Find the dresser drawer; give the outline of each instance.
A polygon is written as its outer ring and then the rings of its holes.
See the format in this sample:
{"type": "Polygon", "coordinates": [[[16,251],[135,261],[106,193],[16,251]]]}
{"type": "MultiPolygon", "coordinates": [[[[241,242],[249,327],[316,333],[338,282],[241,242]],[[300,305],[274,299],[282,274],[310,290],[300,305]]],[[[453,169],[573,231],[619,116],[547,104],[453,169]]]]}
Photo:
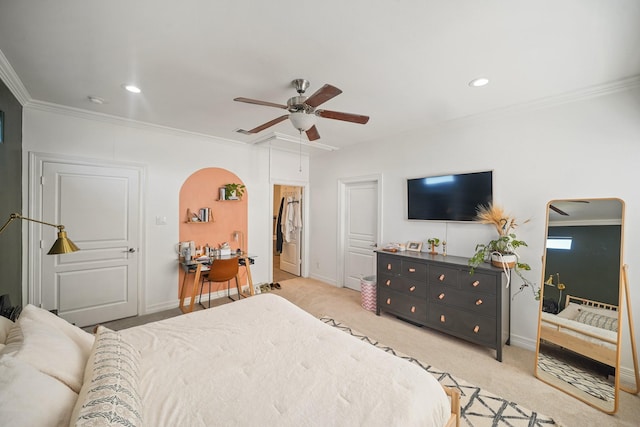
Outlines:
{"type": "Polygon", "coordinates": [[[407,261],[403,260],[401,264],[402,269],[401,274],[404,277],[409,279],[413,281],[417,281],[422,282],[426,284],[427,274],[427,265],[422,263],[418,263],[411,261],[407,261]]]}
{"type": "Polygon", "coordinates": [[[378,253],[378,260],[377,265],[378,275],[382,274],[395,275],[399,275],[401,272],[401,260],[396,257],[386,256],[382,256],[378,253]]]}
{"type": "Polygon", "coordinates": [[[386,312],[392,313],[407,320],[421,324],[425,324],[427,320],[426,307],[427,309],[427,303],[425,298],[417,298],[383,288],[379,288],[378,297],[378,308],[386,312]]]}
{"type": "Polygon", "coordinates": [[[447,285],[453,287],[459,287],[458,278],[458,269],[448,267],[437,264],[430,264],[428,271],[428,284],[442,284],[447,285]]]}
{"type": "Polygon", "coordinates": [[[382,288],[402,293],[411,296],[424,299],[426,300],[427,292],[427,286],[425,281],[420,282],[413,280],[411,280],[401,276],[392,276],[384,275],[380,277],[383,280],[378,280],[378,289],[382,288]]]}
{"type": "Polygon", "coordinates": [[[431,284],[429,292],[429,301],[433,303],[459,307],[464,309],[472,313],[491,317],[495,317],[496,313],[496,299],[494,294],[485,294],[474,292],[467,292],[453,288],[447,285],[431,284]]]}
{"type": "Polygon", "coordinates": [[[460,283],[461,289],[493,294],[495,295],[498,288],[498,284],[499,276],[489,274],[485,274],[475,271],[473,275],[469,274],[469,270],[462,270],[460,273],[460,283]]]}
{"type": "Polygon", "coordinates": [[[496,319],[491,317],[481,316],[451,307],[434,303],[430,303],[428,309],[428,317],[430,326],[448,332],[450,332],[460,337],[468,339],[475,342],[484,344],[495,347],[497,334],[496,329],[496,319]]]}

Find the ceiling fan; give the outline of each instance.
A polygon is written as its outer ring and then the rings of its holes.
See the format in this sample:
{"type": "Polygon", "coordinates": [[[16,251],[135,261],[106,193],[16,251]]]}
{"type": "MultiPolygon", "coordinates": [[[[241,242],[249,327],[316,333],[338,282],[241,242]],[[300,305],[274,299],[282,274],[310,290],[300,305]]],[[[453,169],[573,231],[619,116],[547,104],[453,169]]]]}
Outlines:
{"type": "MultiPolygon", "coordinates": [[[[570,216],[570,214],[555,206],[551,204],[550,206],[549,204],[549,208],[554,211],[560,215],[565,216],[570,216]]],[[[568,200],[564,202],[573,203],[589,203],[589,201],[581,200],[568,200]]]]}
{"type": "Polygon", "coordinates": [[[321,109],[316,109],[319,106],[343,92],[334,86],[326,84],[309,97],[304,96],[304,93],[311,83],[304,79],[296,79],[292,81],[292,85],[298,93],[298,95],[290,98],[286,105],[246,98],[242,97],[234,98],[235,101],[284,109],[290,113],[283,115],[250,130],[239,129],[236,131],[247,135],[257,133],[281,122],[288,118],[296,129],[302,133],[304,131],[310,141],[318,140],[320,136],[315,124],[316,117],[332,119],[362,124],[366,124],[370,120],[368,116],[321,109]]]}

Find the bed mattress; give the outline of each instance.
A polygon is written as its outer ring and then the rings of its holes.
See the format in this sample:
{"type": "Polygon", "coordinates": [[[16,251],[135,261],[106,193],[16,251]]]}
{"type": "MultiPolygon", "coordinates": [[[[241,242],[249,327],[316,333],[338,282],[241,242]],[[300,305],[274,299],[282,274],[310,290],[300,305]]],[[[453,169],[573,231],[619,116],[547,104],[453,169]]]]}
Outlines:
{"type": "Polygon", "coordinates": [[[370,426],[444,426],[450,416],[450,404],[443,389],[433,376],[409,362],[380,350],[320,321],[281,297],[271,294],[263,294],[236,302],[121,331],[122,337],[141,351],[141,382],[140,386],[145,424],[152,426],[248,426],[252,425],[311,426],[365,425],[370,426]]]}

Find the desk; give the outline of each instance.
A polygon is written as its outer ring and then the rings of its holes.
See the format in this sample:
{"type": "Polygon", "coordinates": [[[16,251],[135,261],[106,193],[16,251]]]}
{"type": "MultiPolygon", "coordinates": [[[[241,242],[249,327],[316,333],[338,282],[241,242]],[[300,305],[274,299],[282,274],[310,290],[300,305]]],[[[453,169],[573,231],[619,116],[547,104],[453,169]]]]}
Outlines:
{"type": "Polygon", "coordinates": [[[198,262],[194,261],[190,262],[180,262],[180,265],[184,272],[182,288],[180,295],[180,300],[179,307],[184,314],[193,311],[198,285],[200,282],[202,274],[208,272],[210,268],[211,262],[215,262],[215,259],[222,259],[237,258],[239,265],[245,267],[247,274],[247,278],[249,285],[249,294],[244,292],[237,297],[247,297],[255,295],[255,291],[252,280],[250,265],[254,263],[255,256],[247,254],[235,254],[231,255],[220,256],[216,258],[212,258],[208,261],[198,262]],[[187,276],[194,273],[194,278],[189,292],[187,284],[187,276]],[[184,302],[188,294],[190,297],[190,302],[189,307],[185,307],[184,302]]]}

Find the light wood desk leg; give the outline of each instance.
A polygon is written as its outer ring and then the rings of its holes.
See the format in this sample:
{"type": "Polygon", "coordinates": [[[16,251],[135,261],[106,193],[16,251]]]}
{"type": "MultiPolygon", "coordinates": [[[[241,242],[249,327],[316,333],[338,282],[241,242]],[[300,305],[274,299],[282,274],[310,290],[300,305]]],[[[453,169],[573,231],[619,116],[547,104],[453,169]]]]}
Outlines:
{"type": "Polygon", "coordinates": [[[186,296],[187,290],[186,277],[189,273],[185,271],[185,280],[183,280],[183,288],[181,294],[180,302],[179,307],[183,313],[188,313],[193,311],[195,300],[195,296],[200,279],[201,274],[202,264],[198,263],[195,274],[193,284],[191,288],[190,302],[188,310],[184,305],[184,301],[186,296]]]}
{"type": "Polygon", "coordinates": [[[249,295],[254,297],[255,293],[255,289],[253,283],[250,269],[250,265],[251,263],[249,258],[248,257],[244,257],[245,263],[245,268],[247,273],[247,277],[249,285],[249,295]]]}

